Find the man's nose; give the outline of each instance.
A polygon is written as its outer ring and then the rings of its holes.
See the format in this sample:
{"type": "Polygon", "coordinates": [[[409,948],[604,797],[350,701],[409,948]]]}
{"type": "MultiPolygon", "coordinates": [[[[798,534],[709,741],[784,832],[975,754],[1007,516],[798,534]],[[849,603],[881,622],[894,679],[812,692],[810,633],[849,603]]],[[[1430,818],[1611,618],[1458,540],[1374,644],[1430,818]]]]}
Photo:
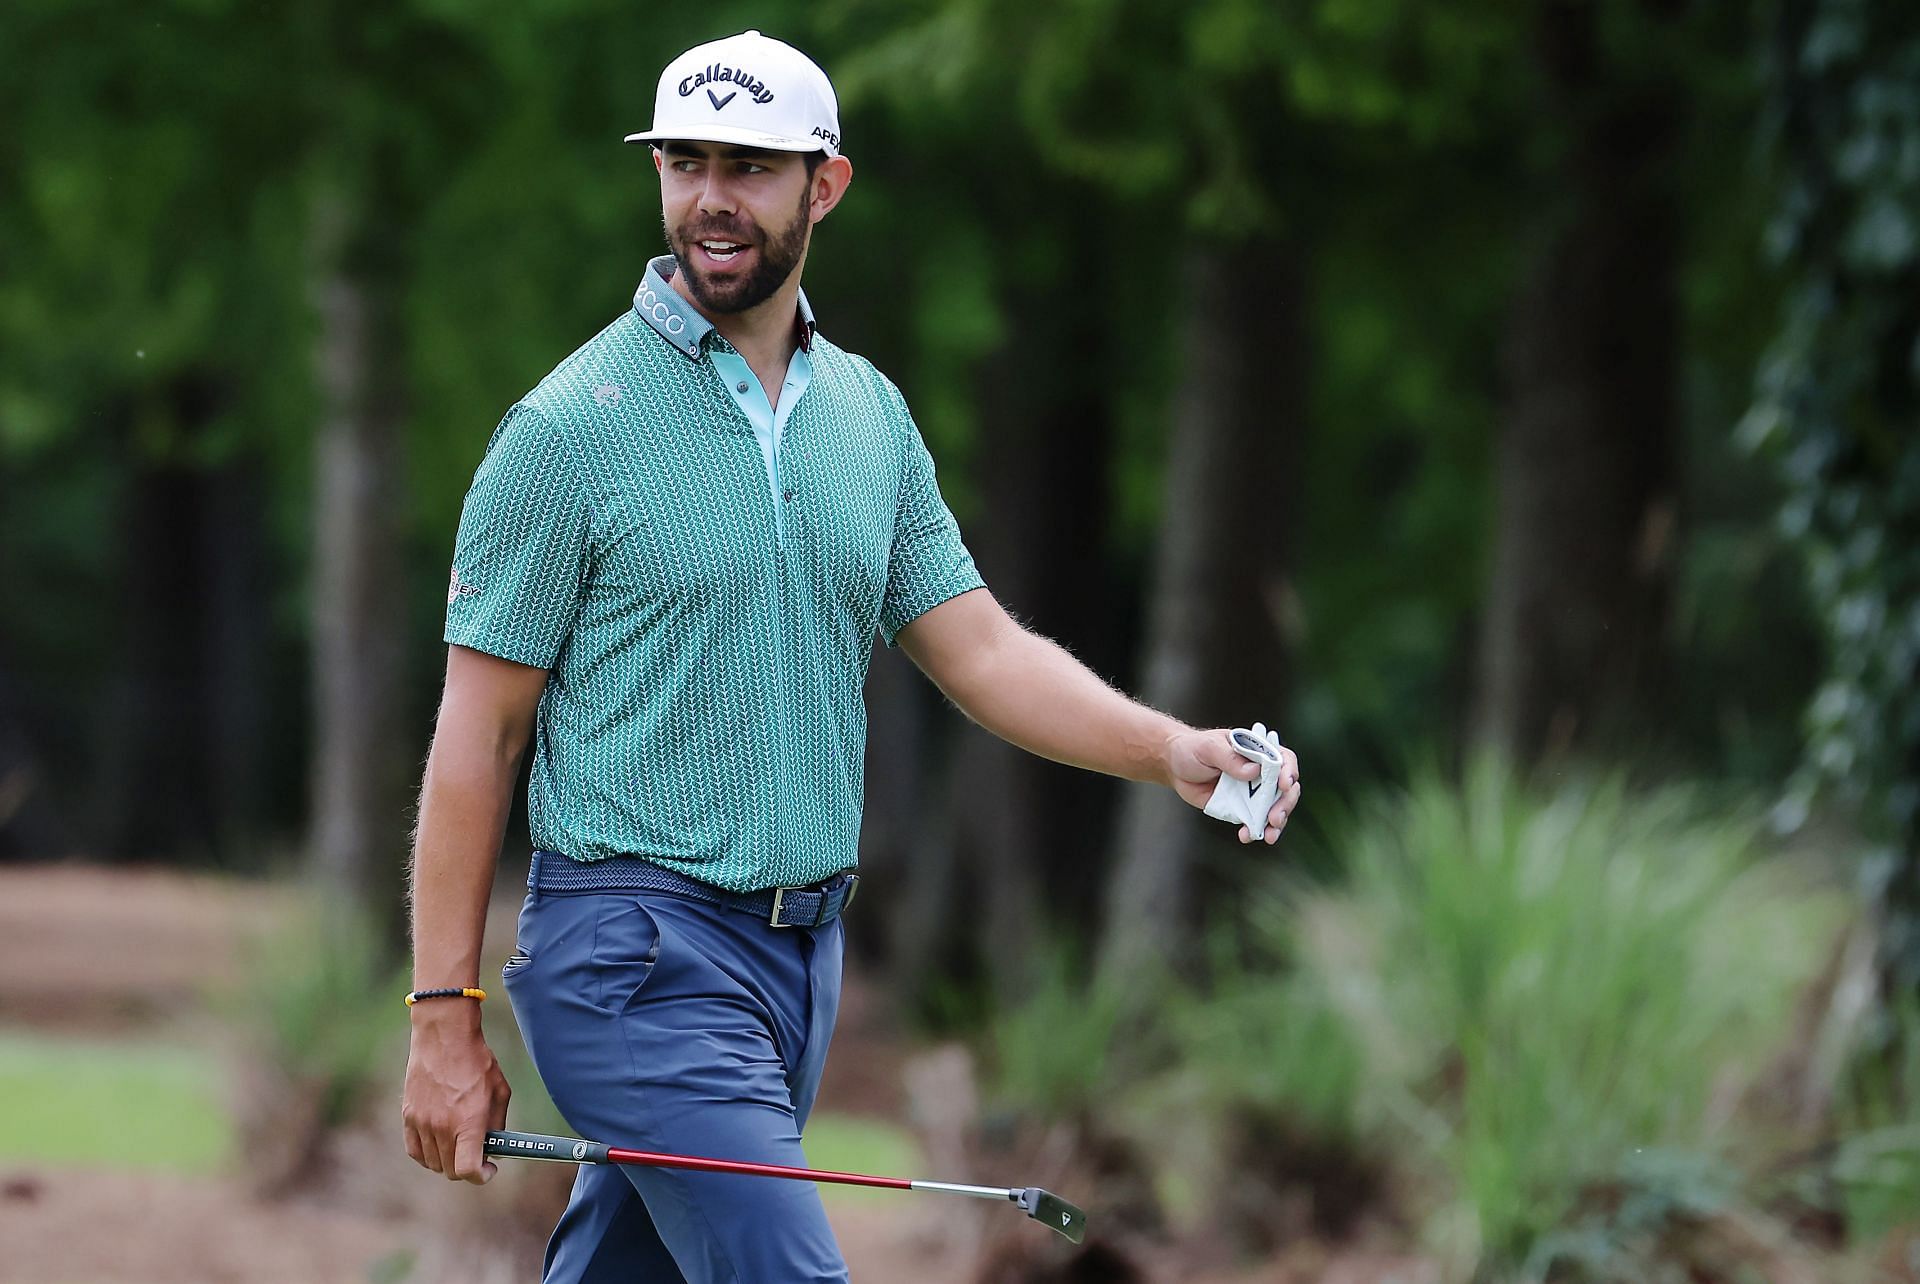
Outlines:
{"type": "Polygon", "coordinates": [[[699,206],[703,213],[729,215],[737,211],[737,203],[723,177],[709,170],[703,184],[699,206]]]}

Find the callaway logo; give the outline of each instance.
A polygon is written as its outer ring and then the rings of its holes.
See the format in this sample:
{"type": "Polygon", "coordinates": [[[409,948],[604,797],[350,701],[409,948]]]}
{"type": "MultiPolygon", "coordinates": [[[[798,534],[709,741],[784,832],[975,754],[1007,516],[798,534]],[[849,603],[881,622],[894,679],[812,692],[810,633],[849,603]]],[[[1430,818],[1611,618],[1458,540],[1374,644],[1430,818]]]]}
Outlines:
{"type": "Polygon", "coordinates": [[[593,393],[594,398],[597,403],[604,406],[616,405],[621,401],[624,389],[621,385],[610,383],[604,383],[594,388],[593,393]]]}
{"type": "Polygon", "coordinates": [[[708,95],[716,111],[724,107],[740,91],[745,90],[756,103],[763,105],[771,102],[775,96],[772,90],[750,73],[742,69],[713,65],[681,80],[678,89],[680,96],[687,97],[696,89],[712,84],[731,84],[738,87],[721,99],[711,88],[708,95]]]}

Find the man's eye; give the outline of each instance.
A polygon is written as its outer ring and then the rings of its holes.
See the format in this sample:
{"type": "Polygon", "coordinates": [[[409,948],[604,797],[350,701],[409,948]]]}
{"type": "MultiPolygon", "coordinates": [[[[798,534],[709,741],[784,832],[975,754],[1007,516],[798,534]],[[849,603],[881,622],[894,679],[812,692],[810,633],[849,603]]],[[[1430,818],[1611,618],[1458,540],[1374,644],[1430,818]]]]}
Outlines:
{"type": "Polygon", "coordinates": [[[678,172],[685,173],[692,172],[695,166],[695,162],[683,159],[671,162],[671,167],[678,172]]]}
{"type": "Polygon", "coordinates": [[[767,167],[748,162],[742,165],[743,171],[750,174],[755,174],[765,172],[767,167]]]}

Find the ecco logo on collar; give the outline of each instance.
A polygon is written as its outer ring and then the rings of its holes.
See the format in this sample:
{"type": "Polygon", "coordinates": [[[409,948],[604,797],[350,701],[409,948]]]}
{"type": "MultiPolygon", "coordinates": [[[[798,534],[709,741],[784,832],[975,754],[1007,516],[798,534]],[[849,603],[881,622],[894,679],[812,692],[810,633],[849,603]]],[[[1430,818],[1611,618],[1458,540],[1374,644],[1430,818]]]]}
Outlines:
{"type": "Polygon", "coordinates": [[[670,334],[677,336],[686,329],[687,323],[681,316],[674,312],[668,303],[643,282],[636,300],[642,311],[653,319],[670,334]]]}

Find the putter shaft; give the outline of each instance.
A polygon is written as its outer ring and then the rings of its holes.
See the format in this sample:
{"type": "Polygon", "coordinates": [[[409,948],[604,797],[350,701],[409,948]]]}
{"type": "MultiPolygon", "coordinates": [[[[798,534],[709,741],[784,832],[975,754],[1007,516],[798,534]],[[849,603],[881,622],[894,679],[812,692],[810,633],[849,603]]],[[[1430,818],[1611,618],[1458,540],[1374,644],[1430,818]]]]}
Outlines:
{"type": "Polygon", "coordinates": [[[1019,1205],[1031,1217],[1078,1244],[1084,1238],[1086,1219],[1083,1210],[1038,1187],[1002,1188],[871,1175],[635,1150],[582,1139],[507,1131],[489,1131],[484,1148],[488,1156],[575,1163],[609,1163],[769,1177],[876,1188],[914,1190],[1007,1201],[1019,1205]]]}

